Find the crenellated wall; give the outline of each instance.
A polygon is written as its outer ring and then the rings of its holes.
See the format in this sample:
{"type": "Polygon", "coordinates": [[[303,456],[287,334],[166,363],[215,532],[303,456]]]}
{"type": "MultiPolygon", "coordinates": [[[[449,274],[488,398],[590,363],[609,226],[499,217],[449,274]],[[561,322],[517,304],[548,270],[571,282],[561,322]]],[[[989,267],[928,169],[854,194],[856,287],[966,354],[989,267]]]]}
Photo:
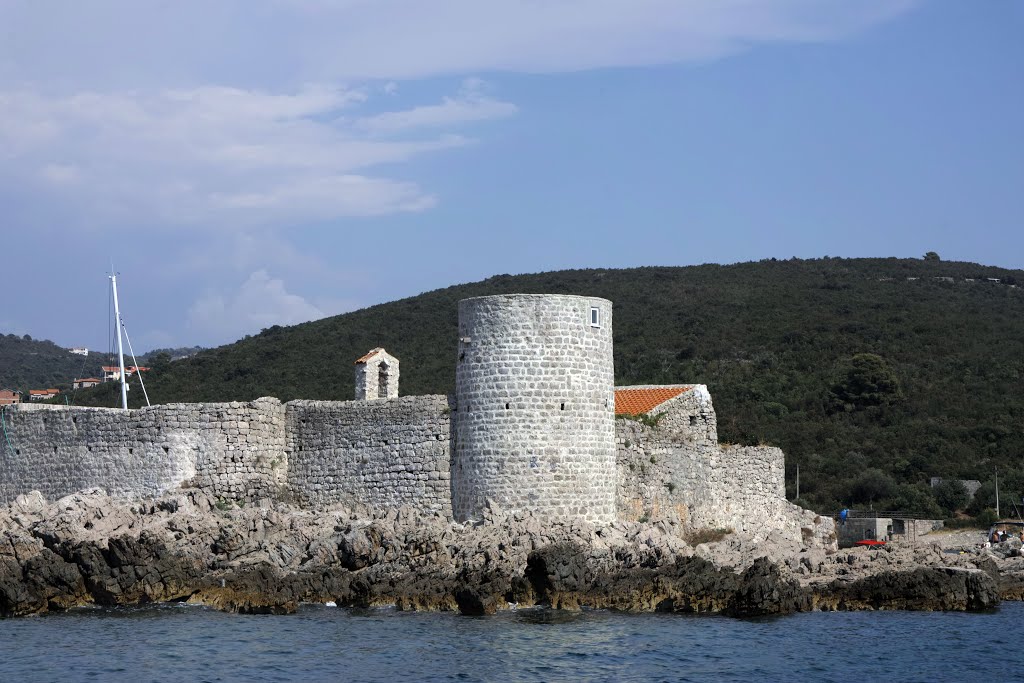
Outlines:
{"type": "Polygon", "coordinates": [[[289,455],[288,482],[292,491],[314,504],[322,505],[339,502],[356,503],[382,509],[408,505],[451,517],[450,464],[451,445],[450,404],[447,396],[404,397],[390,400],[333,402],[298,400],[286,405],[287,447],[289,455]]]}

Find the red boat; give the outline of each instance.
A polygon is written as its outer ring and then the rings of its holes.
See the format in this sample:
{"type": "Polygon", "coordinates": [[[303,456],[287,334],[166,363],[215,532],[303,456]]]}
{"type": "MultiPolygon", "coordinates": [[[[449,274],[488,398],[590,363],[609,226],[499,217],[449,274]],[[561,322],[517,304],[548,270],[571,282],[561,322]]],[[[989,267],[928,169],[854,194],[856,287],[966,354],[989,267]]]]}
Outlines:
{"type": "Polygon", "coordinates": [[[865,539],[858,541],[853,545],[857,546],[868,547],[881,547],[886,545],[886,541],[882,540],[865,539]]]}

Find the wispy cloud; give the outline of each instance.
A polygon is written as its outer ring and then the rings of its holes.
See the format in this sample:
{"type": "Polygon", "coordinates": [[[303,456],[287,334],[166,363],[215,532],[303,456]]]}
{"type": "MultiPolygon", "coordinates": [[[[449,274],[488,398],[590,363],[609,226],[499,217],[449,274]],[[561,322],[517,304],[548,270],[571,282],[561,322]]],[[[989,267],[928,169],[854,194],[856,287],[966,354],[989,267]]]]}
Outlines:
{"type": "Polygon", "coordinates": [[[295,79],[317,82],[359,79],[413,79],[446,74],[479,73],[496,70],[541,73],[709,60],[763,43],[835,40],[903,13],[916,4],[915,0],[563,0],[547,2],[516,0],[276,0],[255,5],[247,0],[225,0],[215,3],[101,0],[62,4],[58,22],[47,3],[14,0],[0,5],[0,25],[13,27],[0,49],[0,82],[38,81],[140,86],[149,78],[164,83],[225,82],[293,84],[295,79]]]}
{"type": "Polygon", "coordinates": [[[440,104],[419,106],[405,111],[387,112],[361,119],[356,122],[357,127],[375,134],[388,134],[411,129],[444,127],[476,121],[500,118],[514,115],[519,110],[515,104],[494,99],[486,95],[484,82],[476,78],[465,80],[457,96],[444,98],[440,104]]]}
{"type": "Polygon", "coordinates": [[[435,135],[399,139],[387,138],[388,123],[372,126],[374,134],[341,114],[366,99],[361,91],[310,85],[290,94],[221,87],[114,93],[89,92],[50,97],[27,91],[0,93],[0,161],[0,171],[29,184],[35,178],[44,193],[80,206],[79,216],[98,224],[134,216],[155,224],[231,227],[277,223],[298,224],[304,221],[418,211],[432,207],[437,200],[416,183],[368,174],[375,166],[406,162],[420,155],[469,144],[469,138],[445,131],[463,121],[506,115],[513,106],[463,93],[458,102],[480,110],[448,117],[447,124],[435,116],[435,135]]]}
{"type": "Polygon", "coordinates": [[[557,2],[450,0],[274,0],[257,6],[242,0],[227,0],[213,4],[102,0],[62,5],[59,22],[44,3],[15,0],[0,4],[0,26],[10,27],[0,44],[0,177],[17,192],[35,191],[80,223],[245,227],[427,210],[439,201],[420,182],[380,168],[471,143],[464,129],[472,123],[515,115],[518,106],[488,93],[483,81],[466,79],[457,93],[421,104],[405,100],[401,81],[439,76],[508,71],[540,73],[708,60],[770,42],[835,40],[906,11],[915,1],[762,0],[561,0],[557,2]]]}
{"type": "Polygon", "coordinates": [[[271,277],[264,269],[252,273],[236,290],[228,292],[209,291],[199,298],[189,309],[189,328],[195,339],[202,339],[206,343],[222,343],[276,324],[291,325],[324,317],[325,313],[299,295],[288,292],[282,280],[271,277]]]}

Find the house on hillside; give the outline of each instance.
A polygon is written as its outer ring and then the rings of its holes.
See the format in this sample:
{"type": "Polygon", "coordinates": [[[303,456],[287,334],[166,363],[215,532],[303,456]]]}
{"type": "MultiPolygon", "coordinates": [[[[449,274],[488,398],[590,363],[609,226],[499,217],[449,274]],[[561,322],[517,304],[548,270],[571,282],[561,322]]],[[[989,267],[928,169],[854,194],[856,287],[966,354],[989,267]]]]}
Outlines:
{"type": "Polygon", "coordinates": [[[83,356],[88,356],[88,348],[84,347],[74,347],[69,349],[70,353],[83,356]]]}
{"type": "Polygon", "coordinates": [[[87,388],[91,387],[96,386],[102,382],[102,380],[95,378],[88,378],[80,379],[76,378],[73,382],[73,389],[87,388]]]}
{"type": "Polygon", "coordinates": [[[127,366],[125,369],[126,376],[131,378],[134,374],[143,372],[147,372],[151,369],[149,367],[135,366],[127,366]]]}
{"type": "Polygon", "coordinates": [[[0,405],[8,405],[21,403],[21,396],[20,392],[5,389],[0,391],[0,405]]]}
{"type": "Polygon", "coordinates": [[[29,397],[31,401],[43,401],[54,397],[60,394],[60,390],[53,388],[49,389],[37,390],[29,390],[29,397]]]}

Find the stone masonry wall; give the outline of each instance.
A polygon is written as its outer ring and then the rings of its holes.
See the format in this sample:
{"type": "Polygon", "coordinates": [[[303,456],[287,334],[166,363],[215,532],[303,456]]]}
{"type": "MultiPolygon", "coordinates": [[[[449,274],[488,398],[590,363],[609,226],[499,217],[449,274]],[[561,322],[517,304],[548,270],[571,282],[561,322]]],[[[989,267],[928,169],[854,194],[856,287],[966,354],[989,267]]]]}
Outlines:
{"type": "Polygon", "coordinates": [[[466,299],[459,303],[459,351],[456,373],[456,450],[452,475],[453,508],[456,520],[479,519],[489,505],[512,511],[530,511],[542,517],[580,517],[600,523],[615,519],[615,452],[611,301],[579,296],[513,294],[466,299]]]}
{"type": "MultiPolygon", "coordinates": [[[[653,427],[631,419],[616,419],[618,471],[617,506],[619,518],[637,520],[673,515],[693,528],[724,528],[746,532],[761,539],[778,533],[793,540],[829,546],[835,543],[834,528],[829,521],[786,501],[784,485],[784,454],[779,448],[762,446],[755,447],[721,446],[704,438],[709,432],[700,428],[696,434],[674,428],[676,424],[689,425],[689,418],[680,420],[668,413],[653,427]]],[[[684,414],[693,408],[684,401],[671,407],[667,401],[651,413],[678,410],[684,414]]],[[[713,411],[709,402],[705,409],[713,411]]]]}
{"type": "Polygon", "coordinates": [[[193,404],[170,404],[131,410],[34,405],[22,405],[6,408],[3,417],[7,437],[0,447],[0,501],[8,502],[21,493],[38,490],[51,500],[91,486],[103,488],[115,497],[132,498],[158,494],[185,484],[197,486],[225,498],[251,499],[272,496],[283,482],[287,466],[284,450],[284,407],[275,399],[261,399],[247,403],[193,404]]]}
{"type": "Polygon", "coordinates": [[[450,462],[451,438],[449,398],[444,396],[415,396],[382,401],[291,401],[286,406],[289,459],[288,482],[292,491],[314,504],[353,503],[384,509],[406,505],[451,517],[450,462]]]}

